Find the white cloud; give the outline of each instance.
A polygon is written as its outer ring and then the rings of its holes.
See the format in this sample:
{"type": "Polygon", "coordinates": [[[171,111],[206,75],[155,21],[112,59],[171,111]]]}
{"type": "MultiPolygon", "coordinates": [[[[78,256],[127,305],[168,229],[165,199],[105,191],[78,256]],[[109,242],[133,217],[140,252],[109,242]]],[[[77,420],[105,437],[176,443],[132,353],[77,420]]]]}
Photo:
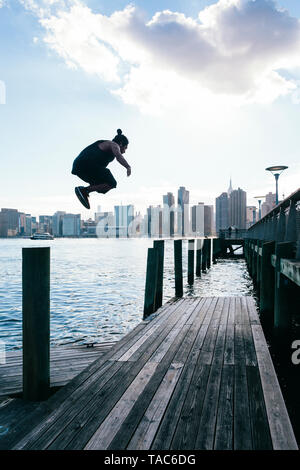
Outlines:
{"type": "Polygon", "coordinates": [[[95,13],[79,0],[20,0],[25,7],[32,10],[39,18],[46,31],[45,40],[49,47],[58,53],[69,66],[81,68],[88,73],[97,75],[107,82],[113,92],[119,96],[127,103],[136,105],[143,111],[152,113],[181,106],[212,111],[216,107],[253,102],[268,103],[296,88],[294,82],[284,77],[283,72],[300,65],[300,27],[299,20],[290,16],[287,11],[277,10],[274,0],[220,0],[216,3],[203,9],[196,20],[183,14],[167,10],[156,13],[148,23],[136,7],[130,6],[109,16],[95,13]]]}

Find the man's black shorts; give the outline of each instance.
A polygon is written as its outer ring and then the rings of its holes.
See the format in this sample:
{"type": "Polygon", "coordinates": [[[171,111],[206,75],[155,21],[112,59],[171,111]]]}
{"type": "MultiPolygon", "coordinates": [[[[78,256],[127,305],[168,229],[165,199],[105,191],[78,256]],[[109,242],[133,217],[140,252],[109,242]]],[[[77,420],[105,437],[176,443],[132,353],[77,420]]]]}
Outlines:
{"type": "Polygon", "coordinates": [[[115,179],[109,169],[96,165],[94,165],[89,168],[81,169],[76,169],[76,175],[81,179],[91,185],[108,184],[112,187],[116,189],[117,183],[115,179]]]}

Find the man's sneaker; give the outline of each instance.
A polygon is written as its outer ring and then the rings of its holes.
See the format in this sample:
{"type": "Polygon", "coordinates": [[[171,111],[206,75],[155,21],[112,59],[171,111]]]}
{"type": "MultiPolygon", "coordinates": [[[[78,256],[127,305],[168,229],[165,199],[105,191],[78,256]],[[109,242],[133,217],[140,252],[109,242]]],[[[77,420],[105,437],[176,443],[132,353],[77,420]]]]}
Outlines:
{"type": "Polygon", "coordinates": [[[84,187],[80,186],[82,187],[76,187],[75,189],[75,193],[81,203],[85,208],[90,209],[90,205],[88,199],[88,197],[84,190],[84,187]]]}

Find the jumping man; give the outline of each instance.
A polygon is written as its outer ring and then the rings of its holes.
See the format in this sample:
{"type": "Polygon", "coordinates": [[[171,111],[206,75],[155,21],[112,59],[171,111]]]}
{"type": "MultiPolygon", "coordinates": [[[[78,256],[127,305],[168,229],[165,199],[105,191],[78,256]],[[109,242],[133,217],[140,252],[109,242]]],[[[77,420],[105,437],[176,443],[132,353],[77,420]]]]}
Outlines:
{"type": "Polygon", "coordinates": [[[90,209],[89,198],[89,193],[96,191],[96,192],[105,194],[110,190],[116,187],[117,183],[110,170],[106,168],[108,164],[116,158],[119,163],[127,169],[127,176],[131,175],[131,168],[123,156],[128,146],[129,141],[125,135],[123,135],[121,129],[117,129],[117,134],[112,141],[106,140],[98,140],[84,149],[73,162],[72,173],[90,185],[86,187],[81,186],[75,187],[75,193],[79,200],[86,208],[90,209]]]}

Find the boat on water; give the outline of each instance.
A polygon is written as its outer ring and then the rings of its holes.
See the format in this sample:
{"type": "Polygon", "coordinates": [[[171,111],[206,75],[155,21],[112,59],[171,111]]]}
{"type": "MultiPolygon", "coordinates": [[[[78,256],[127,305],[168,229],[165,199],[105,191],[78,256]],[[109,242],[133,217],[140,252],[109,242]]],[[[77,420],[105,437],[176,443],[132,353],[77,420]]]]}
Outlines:
{"type": "Polygon", "coordinates": [[[34,233],[31,237],[30,236],[31,240],[52,240],[55,238],[50,233],[46,232],[44,233],[34,233]]]}

